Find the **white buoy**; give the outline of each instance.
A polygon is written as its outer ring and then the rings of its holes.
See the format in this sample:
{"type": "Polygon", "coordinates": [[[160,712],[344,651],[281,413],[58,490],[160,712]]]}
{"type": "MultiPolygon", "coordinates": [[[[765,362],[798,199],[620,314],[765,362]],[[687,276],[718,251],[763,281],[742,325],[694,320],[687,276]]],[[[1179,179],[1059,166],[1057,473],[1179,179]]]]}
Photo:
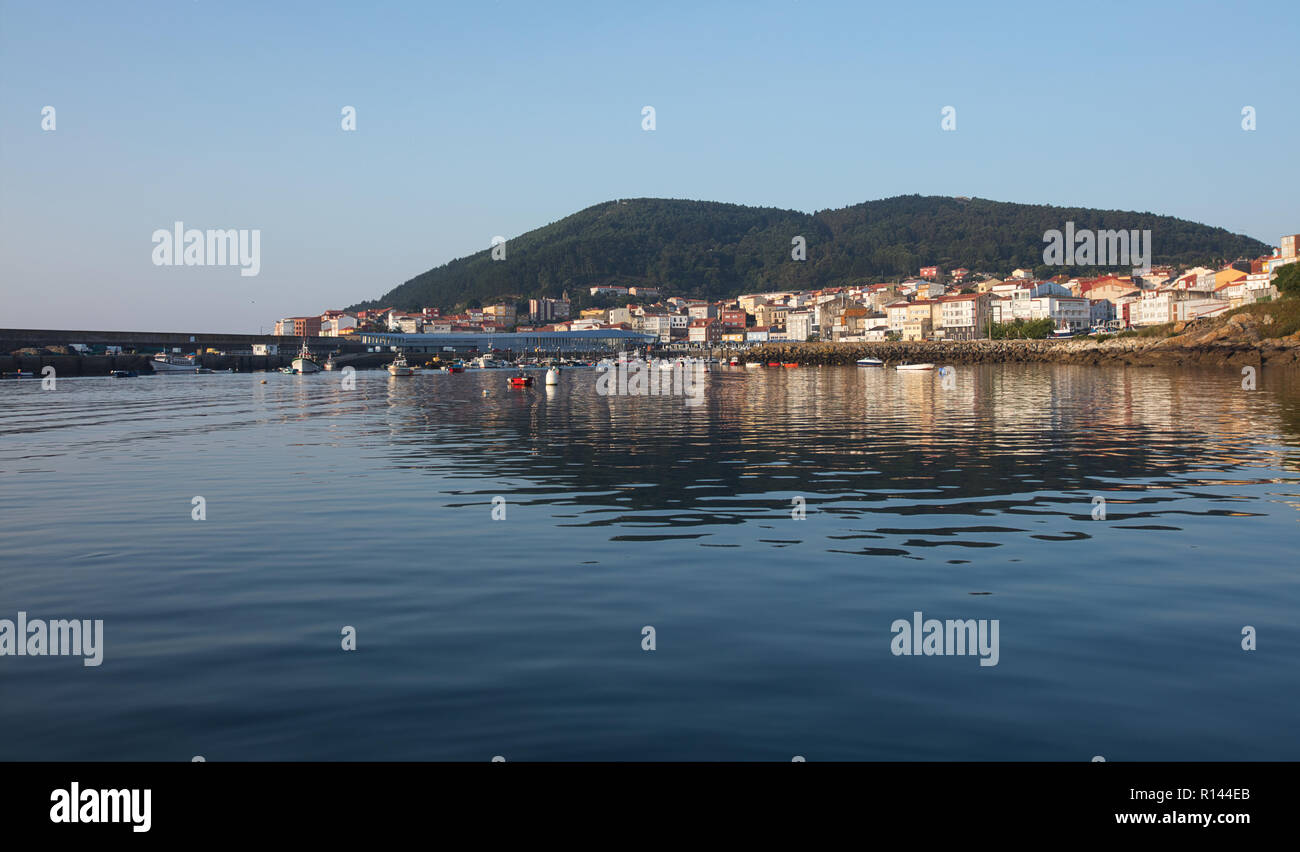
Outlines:
{"type": "Polygon", "coordinates": [[[547,370],[545,381],[546,386],[554,386],[559,384],[559,371],[557,367],[552,367],[547,370]]]}

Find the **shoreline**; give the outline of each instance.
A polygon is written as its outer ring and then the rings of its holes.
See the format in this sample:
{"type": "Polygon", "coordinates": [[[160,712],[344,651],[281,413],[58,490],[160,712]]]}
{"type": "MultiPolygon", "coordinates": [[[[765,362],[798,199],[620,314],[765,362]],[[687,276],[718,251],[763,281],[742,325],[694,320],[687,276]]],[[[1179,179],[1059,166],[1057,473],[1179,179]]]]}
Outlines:
{"type": "Polygon", "coordinates": [[[864,343],[803,343],[765,344],[750,350],[749,358],[816,364],[853,364],[858,358],[873,357],[890,363],[925,362],[960,364],[1041,362],[1086,365],[1172,366],[1300,366],[1300,330],[1296,330],[1297,304],[1291,300],[1270,305],[1262,304],[1214,320],[1172,324],[1149,329],[1146,336],[1113,336],[1103,340],[1087,337],[1065,339],[933,341],[907,341],[864,343]]]}
{"type": "Polygon", "coordinates": [[[1247,341],[1189,344],[1172,339],[1138,339],[1116,340],[990,340],[927,342],[831,343],[826,342],[761,344],[746,351],[745,360],[792,362],[811,365],[853,365],[859,358],[880,358],[888,365],[913,362],[929,362],[941,364],[1052,363],[1084,365],[1175,366],[1300,366],[1300,342],[1285,340],[1247,341]]]}

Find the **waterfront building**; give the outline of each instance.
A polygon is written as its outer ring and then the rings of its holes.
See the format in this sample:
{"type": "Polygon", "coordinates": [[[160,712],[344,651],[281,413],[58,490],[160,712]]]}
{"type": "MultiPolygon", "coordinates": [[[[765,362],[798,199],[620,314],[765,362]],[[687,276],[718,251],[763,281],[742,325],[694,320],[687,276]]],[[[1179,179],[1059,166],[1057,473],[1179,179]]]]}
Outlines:
{"type": "Polygon", "coordinates": [[[695,345],[705,345],[712,346],[718,344],[721,340],[721,324],[715,319],[704,318],[692,320],[688,328],[688,341],[695,345]]]}
{"type": "Polygon", "coordinates": [[[886,307],[886,314],[889,326],[892,331],[901,334],[908,317],[910,303],[905,299],[899,299],[889,303],[886,307]]]}
{"type": "Polygon", "coordinates": [[[796,311],[786,314],[786,327],[788,339],[796,341],[805,341],[813,335],[815,326],[814,313],[810,311],[796,311]]]}
{"type": "Polygon", "coordinates": [[[321,328],[321,319],[319,315],[309,317],[289,317],[279,320],[275,325],[275,336],[294,336],[298,337],[309,336],[313,337],[320,336],[321,328]]]}
{"type": "Polygon", "coordinates": [[[992,298],[987,294],[960,294],[941,297],[938,302],[941,317],[939,325],[945,339],[970,340],[986,337],[989,320],[989,305],[992,298]]]}
{"type": "Polygon", "coordinates": [[[904,324],[902,333],[904,341],[922,341],[930,337],[933,331],[932,323],[930,317],[926,316],[908,319],[904,324]]]}

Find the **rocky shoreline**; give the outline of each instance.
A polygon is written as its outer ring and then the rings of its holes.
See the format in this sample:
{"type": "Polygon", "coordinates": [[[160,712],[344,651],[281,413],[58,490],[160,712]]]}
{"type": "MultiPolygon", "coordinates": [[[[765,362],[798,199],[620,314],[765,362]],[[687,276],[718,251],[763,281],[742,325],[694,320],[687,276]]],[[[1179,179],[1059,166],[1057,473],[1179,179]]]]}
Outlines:
{"type": "Polygon", "coordinates": [[[805,364],[850,365],[862,357],[880,358],[888,364],[929,361],[938,364],[1019,363],[1042,362],[1088,365],[1183,366],[1300,365],[1300,333],[1280,338],[1260,337],[1260,319],[1245,314],[1219,323],[1175,327],[1173,337],[1119,337],[1100,341],[1090,338],[1058,340],[991,340],[924,342],[834,343],[769,343],[751,349],[746,357],[752,360],[794,362],[805,364]]]}

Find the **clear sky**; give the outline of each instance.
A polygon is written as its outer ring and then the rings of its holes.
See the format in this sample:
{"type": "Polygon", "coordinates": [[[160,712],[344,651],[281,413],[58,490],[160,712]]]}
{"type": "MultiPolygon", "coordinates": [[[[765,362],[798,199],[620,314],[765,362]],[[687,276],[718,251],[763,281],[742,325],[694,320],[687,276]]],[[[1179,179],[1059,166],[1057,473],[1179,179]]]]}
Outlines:
{"type": "Polygon", "coordinates": [[[1276,245],[1280,234],[1300,232],[1296,187],[1300,118],[1295,102],[1300,15],[1288,2],[894,3],[806,0],[749,3],[327,2],[0,0],[0,326],[258,332],[282,316],[313,313],[380,295],[418,273],[604,200],[646,196],[702,199],[816,211],[909,192],[1148,211],[1221,226],[1276,245]],[[151,235],[179,220],[188,227],[261,229],[261,274],[245,278],[233,267],[154,266],[151,235]],[[944,106],[956,107],[957,130],[940,130],[944,106]],[[1257,130],[1242,130],[1242,107],[1255,107],[1257,130]],[[356,131],[340,128],[344,106],[356,108],[356,131]],[[656,130],[641,129],[645,105],[656,108],[656,130]],[[55,106],[55,130],[41,129],[44,106],[55,106]]]}

